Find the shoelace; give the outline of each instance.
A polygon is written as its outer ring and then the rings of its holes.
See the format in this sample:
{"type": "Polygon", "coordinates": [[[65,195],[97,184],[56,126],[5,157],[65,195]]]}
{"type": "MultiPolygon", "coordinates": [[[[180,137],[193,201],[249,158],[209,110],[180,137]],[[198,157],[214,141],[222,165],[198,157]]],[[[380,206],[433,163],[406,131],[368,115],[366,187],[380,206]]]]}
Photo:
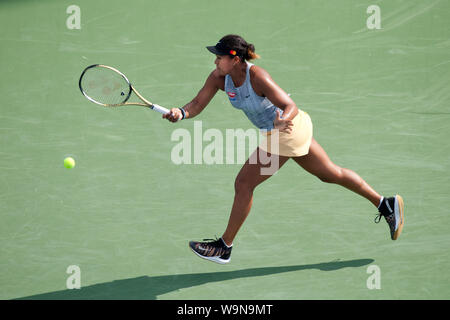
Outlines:
{"type": "MultiPolygon", "coordinates": [[[[203,241],[212,241],[208,243],[205,245],[212,246],[214,248],[218,248],[215,246],[214,246],[211,244],[217,242],[219,243],[219,247],[218,247],[220,250],[222,250],[226,247],[223,244],[223,240],[220,239],[222,238],[218,238],[216,234],[215,238],[216,237],[215,239],[203,239],[203,241]]],[[[221,251],[219,251],[221,252],[223,251],[221,251]]]]}
{"type": "Polygon", "coordinates": [[[220,240],[217,236],[218,235],[215,235],[215,239],[203,239],[203,241],[210,241],[214,242],[220,240]]]}
{"type": "Polygon", "coordinates": [[[221,256],[224,252],[224,250],[222,246],[217,247],[219,246],[212,245],[212,243],[217,242],[220,240],[216,235],[216,239],[203,239],[203,241],[212,241],[207,243],[206,244],[208,248],[207,250],[206,248],[206,253],[208,256],[217,255],[221,256]]]}
{"type": "Polygon", "coordinates": [[[383,215],[384,214],[380,213],[375,217],[375,220],[374,218],[375,223],[379,223],[381,219],[381,218],[383,215]]]}
{"type": "Polygon", "coordinates": [[[204,246],[205,244],[208,249],[206,249],[209,253],[212,249],[212,251],[215,251],[217,247],[217,246],[213,244],[218,241],[217,237],[216,235],[216,239],[204,239],[202,240],[207,242],[204,244],[204,246]]]}

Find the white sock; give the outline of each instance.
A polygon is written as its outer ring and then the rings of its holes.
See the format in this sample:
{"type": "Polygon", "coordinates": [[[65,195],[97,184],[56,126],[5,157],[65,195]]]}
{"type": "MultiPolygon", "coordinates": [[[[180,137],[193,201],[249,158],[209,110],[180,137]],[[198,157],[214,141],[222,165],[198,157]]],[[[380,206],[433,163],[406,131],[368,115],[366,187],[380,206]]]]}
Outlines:
{"type": "Polygon", "coordinates": [[[231,248],[233,245],[232,243],[229,247],[225,242],[221,237],[221,239],[223,243],[227,248],[231,248]]]}
{"type": "Polygon", "coordinates": [[[384,198],[382,195],[378,208],[379,209],[384,200],[384,198]]]}

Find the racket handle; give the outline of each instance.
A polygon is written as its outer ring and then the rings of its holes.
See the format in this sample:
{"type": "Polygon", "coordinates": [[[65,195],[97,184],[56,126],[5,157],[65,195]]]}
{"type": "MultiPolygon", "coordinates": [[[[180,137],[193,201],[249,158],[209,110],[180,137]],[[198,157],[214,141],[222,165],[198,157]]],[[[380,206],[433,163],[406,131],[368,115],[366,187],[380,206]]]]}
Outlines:
{"type": "Polygon", "coordinates": [[[170,112],[169,110],[163,107],[156,104],[153,104],[149,107],[152,109],[155,111],[156,111],[162,114],[166,114],[170,112]]]}

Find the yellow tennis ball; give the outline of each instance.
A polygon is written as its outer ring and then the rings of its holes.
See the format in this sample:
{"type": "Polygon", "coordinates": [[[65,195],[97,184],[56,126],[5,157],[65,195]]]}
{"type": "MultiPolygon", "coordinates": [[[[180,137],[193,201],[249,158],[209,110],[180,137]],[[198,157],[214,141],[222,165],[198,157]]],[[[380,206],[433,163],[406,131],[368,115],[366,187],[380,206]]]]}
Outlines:
{"type": "Polygon", "coordinates": [[[64,159],[64,166],[69,169],[73,168],[75,165],[75,161],[72,157],[68,157],[64,159]]]}

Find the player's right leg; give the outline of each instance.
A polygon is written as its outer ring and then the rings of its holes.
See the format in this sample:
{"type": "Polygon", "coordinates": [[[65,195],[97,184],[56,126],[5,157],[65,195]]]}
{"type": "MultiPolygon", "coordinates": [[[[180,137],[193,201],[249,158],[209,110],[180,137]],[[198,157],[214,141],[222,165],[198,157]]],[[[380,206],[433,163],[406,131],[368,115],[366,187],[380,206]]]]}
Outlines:
{"type": "Polygon", "coordinates": [[[230,258],[232,244],[235,237],[248,215],[252,206],[253,196],[253,192],[256,187],[270,177],[280,168],[286,163],[289,157],[277,156],[272,156],[259,148],[258,147],[243,166],[236,178],[235,183],[235,196],[228,224],[223,236],[219,239],[211,241],[201,242],[191,241],[189,244],[190,248],[199,256],[205,259],[218,263],[228,263],[230,258]],[[270,159],[271,163],[267,163],[266,159],[270,159]],[[276,166],[272,161],[277,161],[276,166]]]}

